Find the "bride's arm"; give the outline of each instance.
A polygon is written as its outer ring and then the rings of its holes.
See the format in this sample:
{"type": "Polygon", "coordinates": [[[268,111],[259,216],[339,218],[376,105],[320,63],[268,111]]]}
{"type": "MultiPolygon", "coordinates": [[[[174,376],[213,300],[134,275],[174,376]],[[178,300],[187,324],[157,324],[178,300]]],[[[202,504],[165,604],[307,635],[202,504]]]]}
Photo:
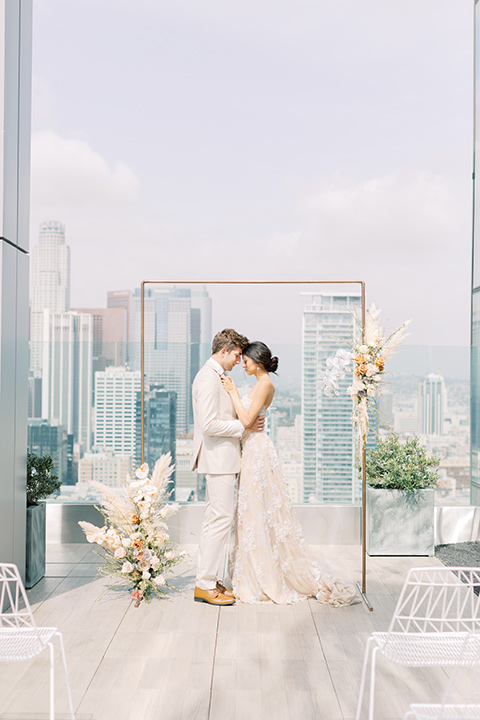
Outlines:
{"type": "Polygon", "coordinates": [[[268,387],[263,385],[256,389],[248,412],[241,402],[239,394],[235,384],[232,378],[228,376],[221,376],[223,386],[230,396],[238,417],[246,429],[254,422],[262,409],[268,397],[269,391],[268,387]]]}

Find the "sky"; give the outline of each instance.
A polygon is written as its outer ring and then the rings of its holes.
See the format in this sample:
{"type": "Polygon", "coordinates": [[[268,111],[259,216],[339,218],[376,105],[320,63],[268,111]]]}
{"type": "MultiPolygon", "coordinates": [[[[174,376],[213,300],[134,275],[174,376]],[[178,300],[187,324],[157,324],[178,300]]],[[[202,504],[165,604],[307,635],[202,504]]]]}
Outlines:
{"type": "MultiPolygon", "coordinates": [[[[381,308],[387,328],[412,318],[410,344],[469,345],[473,120],[473,0],[195,0],[34,0],[32,128],[31,243],[35,245],[42,220],[64,221],[72,256],[72,307],[105,307],[107,290],[134,288],[143,280],[365,280],[368,300],[381,308]]],[[[222,300],[237,319],[239,306],[245,317],[241,332],[266,326],[272,339],[285,338],[290,303],[270,288],[270,302],[259,302],[247,289],[233,288],[222,300]]]]}

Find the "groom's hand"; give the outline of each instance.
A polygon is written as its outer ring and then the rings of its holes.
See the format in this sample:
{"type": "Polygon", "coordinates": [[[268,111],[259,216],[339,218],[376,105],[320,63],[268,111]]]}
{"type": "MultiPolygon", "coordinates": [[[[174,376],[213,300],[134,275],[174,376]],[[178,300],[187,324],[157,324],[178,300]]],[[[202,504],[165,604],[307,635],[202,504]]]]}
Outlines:
{"type": "Polygon", "coordinates": [[[247,428],[246,429],[251,432],[256,432],[263,431],[265,422],[265,415],[261,415],[256,418],[251,425],[247,428]]]}

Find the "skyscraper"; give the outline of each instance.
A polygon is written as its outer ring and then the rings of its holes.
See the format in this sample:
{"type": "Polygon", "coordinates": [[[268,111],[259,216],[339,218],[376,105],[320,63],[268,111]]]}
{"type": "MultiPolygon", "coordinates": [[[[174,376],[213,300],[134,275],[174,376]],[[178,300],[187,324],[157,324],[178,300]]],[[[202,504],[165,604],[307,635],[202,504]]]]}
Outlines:
{"type": "Polygon", "coordinates": [[[125,362],[129,361],[130,325],[131,312],[132,294],[131,290],[116,290],[107,292],[107,309],[119,308],[123,308],[125,312],[125,320],[126,324],[125,335],[125,362]]]}
{"type": "MultiPolygon", "coordinates": [[[[189,289],[163,286],[156,289],[147,289],[145,295],[145,328],[144,332],[145,362],[145,376],[148,384],[158,384],[176,393],[177,401],[177,432],[183,433],[188,430],[190,419],[191,392],[190,388],[191,372],[191,301],[189,289]]],[[[134,293],[131,323],[132,337],[136,339],[131,345],[131,367],[140,371],[140,317],[141,305],[140,290],[134,293]]]]}
{"type": "Polygon", "coordinates": [[[212,331],[212,300],[209,295],[205,285],[191,287],[191,308],[199,311],[200,320],[199,321],[199,333],[198,337],[199,347],[199,367],[201,367],[211,355],[212,331]]]}
{"type": "Polygon", "coordinates": [[[103,371],[95,372],[95,423],[94,446],[97,451],[107,450],[119,455],[134,457],[136,445],[136,421],[135,414],[137,394],[140,390],[140,372],[117,368],[110,367],[103,371]]]}
{"type": "Polygon", "coordinates": [[[104,369],[109,366],[122,366],[126,363],[127,314],[125,309],[121,307],[113,307],[111,308],[86,308],[76,309],[76,312],[88,314],[92,316],[93,323],[92,327],[93,333],[93,372],[104,369]]]}
{"type": "Polygon", "coordinates": [[[43,348],[42,344],[44,324],[43,319],[43,311],[47,309],[54,313],[63,313],[70,310],[70,249],[65,240],[65,227],[63,223],[56,221],[45,221],[40,226],[38,244],[32,248],[31,274],[32,280],[30,342],[31,346],[30,369],[34,371],[41,371],[43,348]]]}
{"type": "Polygon", "coordinates": [[[63,427],[57,423],[51,424],[48,421],[39,419],[28,419],[28,445],[29,451],[41,457],[47,454],[52,456],[54,463],[54,473],[65,481],[67,474],[67,434],[63,427]]]}
{"type": "Polygon", "coordinates": [[[68,434],[85,450],[89,450],[91,443],[92,352],[93,338],[92,316],[71,311],[56,313],[44,308],[43,314],[42,397],[42,417],[52,423],[57,422],[64,426],[68,434]]]}
{"type": "MultiPolygon", "coordinates": [[[[176,392],[166,390],[160,386],[151,385],[144,398],[144,459],[152,470],[156,462],[161,456],[167,453],[171,453],[172,463],[176,464],[176,392]]],[[[138,467],[141,463],[141,397],[139,391],[136,398],[136,453],[135,460],[138,467]]],[[[174,499],[173,493],[175,489],[175,469],[170,478],[168,490],[172,492],[171,499],[174,499]]]]}
{"type": "Polygon", "coordinates": [[[361,300],[359,293],[339,295],[316,293],[310,295],[311,301],[304,307],[302,339],[302,407],[303,429],[303,502],[316,502],[328,504],[350,504],[360,500],[360,486],[357,477],[355,457],[355,434],[351,424],[352,403],[347,391],[351,381],[349,374],[339,382],[340,391],[338,396],[328,397],[324,395],[321,381],[325,372],[327,358],[333,357],[338,349],[347,347],[346,342],[350,341],[354,328],[352,312],[359,307],[361,300]]]}
{"type": "Polygon", "coordinates": [[[444,378],[441,375],[430,373],[424,380],[419,383],[419,401],[421,424],[421,432],[426,435],[442,435],[446,408],[446,391],[444,378]]]}

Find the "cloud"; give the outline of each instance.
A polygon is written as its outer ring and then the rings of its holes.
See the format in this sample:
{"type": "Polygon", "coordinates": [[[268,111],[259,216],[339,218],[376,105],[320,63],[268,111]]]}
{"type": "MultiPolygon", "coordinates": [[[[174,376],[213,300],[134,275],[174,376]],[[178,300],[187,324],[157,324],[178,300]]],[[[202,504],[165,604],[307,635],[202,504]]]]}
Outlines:
{"type": "Polygon", "coordinates": [[[469,195],[464,188],[454,187],[447,177],[422,170],[394,173],[360,182],[340,177],[328,182],[324,182],[308,193],[300,203],[300,213],[303,217],[306,233],[314,236],[328,249],[331,256],[345,258],[345,252],[353,253],[365,265],[371,260],[389,263],[396,262],[412,264],[423,262],[434,263],[440,259],[443,252],[456,249],[460,229],[466,231],[470,216],[469,207],[469,195]]]}
{"type": "Polygon", "coordinates": [[[126,164],[118,162],[112,168],[102,156],[91,148],[84,140],[65,138],[50,130],[44,130],[32,134],[32,205],[35,211],[43,206],[59,217],[74,210],[81,212],[95,208],[117,206],[136,202],[139,195],[140,183],[134,172],[126,164]]]}

